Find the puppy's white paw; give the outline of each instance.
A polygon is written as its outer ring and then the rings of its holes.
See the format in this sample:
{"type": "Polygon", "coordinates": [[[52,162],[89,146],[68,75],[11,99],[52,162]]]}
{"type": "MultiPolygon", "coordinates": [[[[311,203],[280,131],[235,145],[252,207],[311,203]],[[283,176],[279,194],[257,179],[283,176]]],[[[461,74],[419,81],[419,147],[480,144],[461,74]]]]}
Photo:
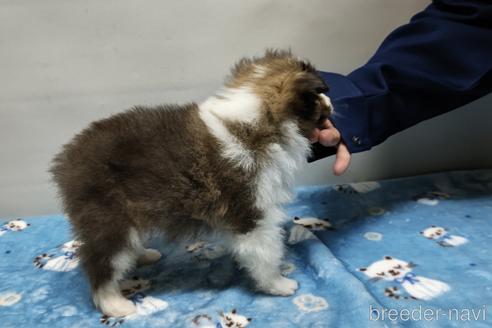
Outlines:
{"type": "Polygon", "coordinates": [[[158,250],[152,249],[145,249],[145,250],[139,257],[137,261],[138,265],[148,265],[152,264],[156,262],[161,258],[161,254],[158,250]]]}
{"type": "Polygon", "coordinates": [[[274,280],[270,286],[266,288],[263,288],[264,291],[268,293],[273,295],[284,296],[288,296],[293,295],[298,288],[298,284],[296,280],[290,279],[282,276],[275,280],[274,280]]]}
{"type": "Polygon", "coordinates": [[[111,282],[106,285],[99,288],[93,295],[93,299],[95,304],[105,315],[113,317],[121,317],[129,315],[136,313],[137,309],[136,306],[122,295],[118,287],[117,283],[111,282]]]}
{"type": "Polygon", "coordinates": [[[113,317],[122,317],[130,315],[136,313],[137,309],[133,302],[123,297],[119,297],[111,296],[112,297],[103,298],[99,299],[99,303],[98,305],[100,309],[105,315],[113,317]]]}

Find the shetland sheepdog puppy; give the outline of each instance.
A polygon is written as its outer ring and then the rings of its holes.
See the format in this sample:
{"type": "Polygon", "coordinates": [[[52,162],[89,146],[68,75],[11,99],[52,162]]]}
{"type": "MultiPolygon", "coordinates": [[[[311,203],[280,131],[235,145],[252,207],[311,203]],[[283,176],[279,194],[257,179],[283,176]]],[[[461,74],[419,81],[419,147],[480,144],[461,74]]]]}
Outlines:
{"type": "Polygon", "coordinates": [[[171,242],[201,233],[213,233],[219,236],[228,251],[249,274],[258,290],[272,295],[291,296],[298,287],[298,283],[281,275],[280,267],[283,254],[283,235],[282,224],[287,218],[281,206],[290,200],[294,173],[303,164],[310,153],[309,135],[330,115],[332,108],[329,98],[323,94],[329,89],[311,64],[295,57],[288,51],[269,50],[263,57],[241,59],[233,68],[222,89],[202,103],[148,107],[139,106],[93,123],[73,138],[54,159],[51,170],[76,238],[82,242],[79,251],[81,262],[90,282],[95,305],[107,316],[125,316],[136,312],[135,305],[123,296],[117,282],[136,265],[151,264],[162,256],[157,250],[145,248],[146,238],[153,233],[161,233],[171,242]]]}

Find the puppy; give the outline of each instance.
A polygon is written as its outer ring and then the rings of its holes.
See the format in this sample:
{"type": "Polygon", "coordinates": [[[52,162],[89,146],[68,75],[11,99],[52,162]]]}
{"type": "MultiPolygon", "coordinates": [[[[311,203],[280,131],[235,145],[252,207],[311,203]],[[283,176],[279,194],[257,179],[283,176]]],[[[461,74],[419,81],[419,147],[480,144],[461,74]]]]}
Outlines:
{"type": "Polygon", "coordinates": [[[218,233],[230,253],[249,274],[259,290],[269,294],[286,296],[294,293],[298,286],[297,281],[281,276],[280,266],[283,253],[283,232],[281,225],[286,217],[280,205],[291,200],[291,188],[294,173],[310,153],[309,136],[331,112],[330,99],[323,94],[328,88],[310,63],[298,59],[287,51],[267,51],[262,58],[242,59],[236,64],[222,89],[199,105],[195,103],[135,108],[93,123],[74,138],[55,158],[51,170],[60,193],[65,211],[71,221],[76,238],[82,242],[79,251],[81,263],[90,281],[95,305],[105,314],[111,316],[125,316],[135,312],[135,304],[123,297],[117,283],[136,264],[150,264],[160,259],[160,252],[144,247],[146,236],[155,232],[164,234],[168,240],[182,239],[203,232],[218,233]]]}

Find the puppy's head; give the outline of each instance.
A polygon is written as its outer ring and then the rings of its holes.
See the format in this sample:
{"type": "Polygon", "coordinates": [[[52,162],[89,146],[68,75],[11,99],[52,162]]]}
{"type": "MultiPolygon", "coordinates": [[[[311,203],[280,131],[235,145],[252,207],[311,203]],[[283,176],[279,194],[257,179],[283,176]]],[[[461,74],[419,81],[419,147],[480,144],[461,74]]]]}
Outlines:
{"type": "Polygon", "coordinates": [[[301,133],[308,138],[316,127],[320,127],[321,123],[332,113],[332,106],[330,100],[324,93],[328,91],[328,87],[311,64],[292,55],[290,51],[268,50],[263,57],[250,59],[243,59],[233,68],[231,76],[226,82],[227,86],[235,88],[248,85],[262,101],[263,114],[270,118],[271,123],[281,123],[287,121],[296,121],[301,133]]]}

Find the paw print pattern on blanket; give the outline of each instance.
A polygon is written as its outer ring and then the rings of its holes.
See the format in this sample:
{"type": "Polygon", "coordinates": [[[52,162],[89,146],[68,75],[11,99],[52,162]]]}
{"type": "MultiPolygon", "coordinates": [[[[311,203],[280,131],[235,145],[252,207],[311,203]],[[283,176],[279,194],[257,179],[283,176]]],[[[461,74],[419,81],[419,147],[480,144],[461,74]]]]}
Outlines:
{"type": "Polygon", "coordinates": [[[386,212],[384,208],[378,207],[372,207],[367,209],[368,213],[372,216],[381,216],[385,214],[386,212]]]}
{"type": "Polygon", "coordinates": [[[17,303],[22,299],[22,295],[20,293],[12,292],[9,291],[9,292],[0,293],[0,307],[6,307],[11,306],[17,303]]]}
{"type": "Polygon", "coordinates": [[[345,184],[337,184],[339,185],[334,185],[333,188],[335,190],[338,192],[339,192],[347,194],[355,194],[359,193],[350,186],[351,185],[345,184]]]}
{"type": "Polygon", "coordinates": [[[426,193],[425,194],[414,197],[414,200],[419,203],[424,205],[433,206],[437,205],[441,199],[442,200],[449,199],[450,195],[446,193],[439,191],[430,191],[426,193]]]}
{"type": "Polygon", "coordinates": [[[293,220],[294,224],[290,230],[288,241],[289,244],[295,244],[304,240],[316,238],[311,231],[334,230],[334,228],[330,222],[328,218],[321,219],[313,217],[303,217],[301,218],[296,216],[293,220]]]}
{"type": "Polygon", "coordinates": [[[367,193],[375,190],[380,188],[381,186],[378,182],[374,181],[368,181],[366,182],[357,182],[359,183],[342,184],[336,185],[332,188],[338,192],[349,194],[367,193]]]}
{"type": "Polygon", "coordinates": [[[200,328],[216,328],[219,323],[215,324],[210,316],[206,314],[201,314],[197,315],[192,319],[193,327],[200,328]]]}
{"type": "Polygon", "coordinates": [[[218,323],[217,328],[242,328],[248,326],[252,319],[242,315],[238,314],[236,309],[233,309],[231,312],[221,313],[220,318],[220,326],[218,323]]]}
{"type": "Polygon", "coordinates": [[[294,224],[299,225],[312,231],[328,230],[332,230],[334,229],[332,225],[329,220],[328,218],[321,219],[313,217],[305,217],[301,218],[297,217],[294,217],[293,222],[294,224]]]}
{"type": "Polygon", "coordinates": [[[0,236],[1,236],[8,232],[17,232],[22,231],[28,227],[30,226],[30,224],[21,219],[15,219],[17,220],[12,220],[7,222],[2,226],[0,228],[0,236]]]}
{"type": "Polygon", "coordinates": [[[224,247],[221,245],[209,242],[203,241],[198,241],[191,244],[186,245],[185,250],[186,248],[187,253],[191,255],[195,260],[200,261],[205,261],[215,259],[225,255],[226,251],[224,247]]]}
{"type": "Polygon", "coordinates": [[[414,299],[416,300],[417,298],[413,296],[410,296],[402,295],[400,291],[397,287],[393,286],[394,287],[385,288],[384,295],[390,298],[392,298],[398,300],[403,299],[407,300],[408,299],[414,299]]]}
{"type": "Polygon", "coordinates": [[[34,258],[33,263],[36,268],[53,271],[64,272],[71,271],[78,267],[79,262],[79,258],[77,254],[77,251],[81,244],[78,240],[72,240],[63,244],[57,248],[49,252],[45,253],[39,255],[34,258]]]}
{"type": "Polygon", "coordinates": [[[456,235],[449,235],[447,229],[443,227],[433,225],[420,232],[420,234],[427,238],[431,240],[435,240],[438,245],[445,247],[454,247],[462,245],[467,243],[469,240],[464,237],[456,235]]]}
{"type": "Polygon", "coordinates": [[[381,233],[375,232],[368,232],[364,234],[364,238],[371,241],[381,241],[383,239],[383,235],[381,233]]]}
{"type": "MultiPolygon", "coordinates": [[[[376,261],[369,266],[357,269],[362,272],[375,282],[382,279],[388,281],[397,282],[408,294],[412,299],[429,300],[435,298],[450,290],[450,288],[446,283],[436,280],[416,275],[412,271],[415,264],[394,258],[390,256],[385,256],[382,260],[376,261]]],[[[398,289],[394,287],[385,290],[385,295],[397,299],[405,298],[401,294],[397,293],[398,289]]]]}
{"type": "Polygon", "coordinates": [[[197,315],[192,319],[193,327],[200,328],[243,328],[249,325],[252,320],[252,318],[247,317],[238,313],[236,309],[232,309],[232,312],[220,312],[218,320],[214,321],[210,315],[206,314],[201,314],[197,315]]]}
{"type": "Polygon", "coordinates": [[[300,310],[304,312],[317,312],[325,310],[329,307],[328,303],[323,297],[317,296],[310,294],[303,294],[294,298],[292,301],[298,308],[300,310]]]}

